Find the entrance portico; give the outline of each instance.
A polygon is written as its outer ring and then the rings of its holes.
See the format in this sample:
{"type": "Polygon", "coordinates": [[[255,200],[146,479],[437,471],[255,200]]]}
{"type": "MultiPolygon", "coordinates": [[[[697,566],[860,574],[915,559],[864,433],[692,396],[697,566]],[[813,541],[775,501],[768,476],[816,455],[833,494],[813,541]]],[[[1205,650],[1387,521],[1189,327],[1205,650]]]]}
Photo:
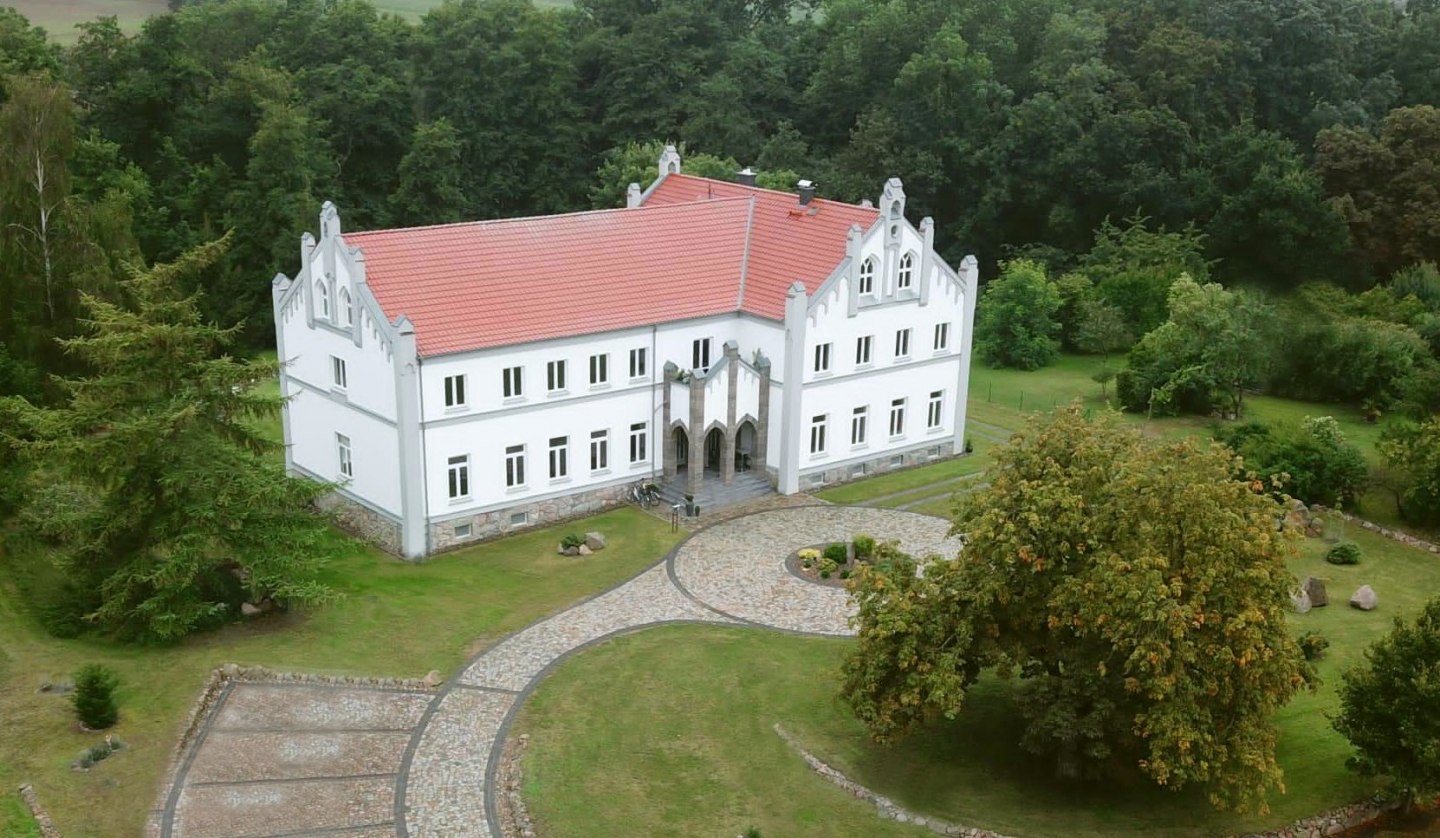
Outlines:
{"type": "Polygon", "coordinates": [[[726,341],[722,358],[707,370],[683,370],[671,361],[665,365],[663,420],[669,434],[669,444],[664,447],[663,471],[667,480],[682,478],[687,494],[698,494],[705,479],[718,477],[725,485],[733,482],[737,470],[765,470],[771,381],[769,360],[757,352],[753,363],[741,359],[737,342],[726,341]]]}

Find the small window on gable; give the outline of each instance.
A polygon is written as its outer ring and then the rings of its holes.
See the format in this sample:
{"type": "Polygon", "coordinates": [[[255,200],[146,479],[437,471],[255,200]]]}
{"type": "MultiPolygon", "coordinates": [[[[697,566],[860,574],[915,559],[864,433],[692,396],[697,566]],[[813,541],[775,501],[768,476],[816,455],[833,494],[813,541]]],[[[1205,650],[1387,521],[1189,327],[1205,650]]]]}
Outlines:
{"type": "Polygon", "coordinates": [[[897,280],[897,286],[899,290],[908,290],[913,287],[914,275],[914,254],[907,252],[900,261],[897,280]]]}
{"type": "Polygon", "coordinates": [[[350,292],[346,289],[342,288],[338,294],[338,311],[341,325],[345,327],[349,327],[353,324],[354,314],[353,301],[350,292]]]}
{"type": "Polygon", "coordinates": [[[858,293],[868,295],[873,295],[874,293],[876,267],[874,258],[867,258],[862,263],[859,270],[858,287],[858,293]]]}
{"type": "Polygon", "coordinates": [[[332,319],[331,301],[328,288],[323,278],[315,282],[315,307],[317,316],[322,317],[327,320],[332,319]]]}

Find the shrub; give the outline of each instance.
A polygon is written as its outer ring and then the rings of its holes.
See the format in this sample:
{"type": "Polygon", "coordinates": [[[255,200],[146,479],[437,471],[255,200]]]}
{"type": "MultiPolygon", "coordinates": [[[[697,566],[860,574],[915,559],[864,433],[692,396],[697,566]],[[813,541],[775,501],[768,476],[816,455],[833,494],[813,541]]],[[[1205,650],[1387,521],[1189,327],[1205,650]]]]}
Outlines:
{"type": "Polygon", "coordinates": [[[108,728],[114,725],[118,718],[118,710],[114,696],[114,690],[118,683],[117,677],[111,669],[99,664],[87,664],[75,674],[75,691],[72,695],[72,702],[80,723],[88,728],[96,730],[108,728]]]}
{"type": "Polygon", "coordinates": [[[1299,644],[1305,660],[1313,662],[1321,658],[1331,643],[1323,635],[1314,631],[1307,631],[1299,637],[1299,644]]]}
{"type": "Polygon", "coordinates": [[[846,579],[850,578],[851,574],[850,570],[846,569],[841,571],[839,575],[841,579],[846,579]]]}
{"type": "Polygon", "coordinates": [[[1000,276],[986,284],[980,298],[975,325],[975,352],[990,366],[1032,370],[1052,363],[1059,351],[1060,324],[1055,319],[1062,304],[1060,294],[1047,277],[1043,266],[1033,261],[1017,260],[1005,264],[1000,276]]]}
{"type": "Polygon", "coordinates": [[[85,749],[71,766],[78,770],[87,770],[105,759],[109,756],[125,747],[123,742],[113,737],[107,736],[104,742],[85,749]]]}
{"type": "Polygon", "coordinates": [[[824,557],[834,562],[837,566],[848,563],[848,551],[845,544],[837,542],[827,546],[824,551],[824,557]]]}
{"type": "Polygon", "coordinates": [[[874,554],[876,543],[874,538],[866,534],[857,534],[853,539],[855,553],[856,559],[868,559],[874,554]]]}
{"type": "Polygon", "coordinates": [[[571,533],[564,536],[561,541],[561,546],[567,549],[572,548],[577,548],[585,543],[585,537],[576,533],[571,533]]]}
{"type": "Polygon", "coordinates": [[[830,570],[826,570],[822,569],[820,572],[820,577],[823,579],[829,579],[832,574],[830,570]]]}
{"type": "Polygon", "coordinates": [[[798,550],[797,556],[803,566],[808,568],[814,564],[821,558],[821,554],[819,550],[812,548],[798,550]]]}
{"type": "Polygon", "coordinates": [[[760,830],[753,826],[746,829],[741,838],[762,838],[760,830]]]}
{"type": "Polygon", "coordinates": [[[1357,544],[1348,541],[1339,543],[1330,548],[1325,557],[1327,562],[1337,565],[1353,565],[1358,564],[1361,558],[1361,550],[1357,544]]]}
{"type": "Polygon", "coordinates": [[[838,570],[838,563],[828,557],[820,559],[819,568],[823,577],[826,578],[831,574],[838,570]]]}
{"type": "Polygon", "coordinates": [[[1289,475],[1282,486],[1285,492],[1306,502],[1330,505],[1353,503],[1363,492],[1368,479],[1368,467],[1360,450],[1346,440],[1336,421],[1331,417],[1308,417],[1297,425],[1268,426],[1258,423],[1232,425],[1218,430],[1214,436],[1244,457],[1244,470],[1254,472],[1268,481],[1281,474],[1289,475]]]}

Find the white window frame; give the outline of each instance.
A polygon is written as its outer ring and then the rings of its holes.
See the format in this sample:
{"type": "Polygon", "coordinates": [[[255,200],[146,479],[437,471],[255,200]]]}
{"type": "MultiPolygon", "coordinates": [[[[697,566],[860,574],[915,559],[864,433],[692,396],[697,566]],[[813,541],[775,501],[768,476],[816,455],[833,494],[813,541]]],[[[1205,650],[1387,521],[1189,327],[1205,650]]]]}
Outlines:
{"type": "Polygon", "coordinates": [[[337,309],[340,316],[340,325],[347,328],[352,326],[354,319],[354,313],[353,300],[349,290],[345,288],[341,288],[337,295],[338,299],[338,304],[337,309]]]}
{"type": "Polygon", "coordinates": [[[873,364],[873,335],[868,335],[857,338],[856,351],[856,367],[867,367],[873,364]]]}
{"type": "Polygon", "coordinates": [[[888,430],[891,439],[902,438],[905,434],[905,416],[908,403],[906,398],[892,400],[889,418],[888,430]]]}
{"type": "Polygon", "coordinates": [[[640,464],[648,462],[648,422],[630,424],[630,439],[629,454],[631,464],[640,464]]]}
{"type": "Polygon", "coordinates": [[[833,348],[833,343],[826,343],[815,345],[814,362],[814,372],[817,374],[827,374],[831,372],[833,348]]]}
{"type": "Polygon", "coordinates": [[[524,366],[519,366],[505,367],[502,371],[502,396],[506,399],[518,399],[524,397],[524,366]]]}
{"type": "Polygon", "coordinates": [[[520,489],[526,487],[526,448],[525,444],[506,446],[505,453],[505,484],[508,489],[520,489]]]}
{"type": "Polygon", "coordinates": [[[648,347],[639,347],[629,351],[629,377],[633,380],[646,378],[648,374],[648,347]]]}
{"type": "Polygon", "coordinates": [[[548,467],[549,479],[553,482],[567,480],[569,475],[568,466],[569,436],[563,436],[550,438],[548,446],[548,467]]]}
{"type": "Polygon", "coordinates": [[[862,261],[858,271],[858,293],[862,295],[875,296],[876,261],[872,256],[862,261]]]}
{"type": "Polygon", "coordinates": [[[930,393],[927,405],[927,430],[937,430],[943,428],[943,413],[945,390],[938,390],[930,393]]]}
{"type": "Polygon", "coordinates": [[[820,456],[826,453],[828,422],[828,415],[813,416],[810,425],[810,453],[812,457],[820,456]]]}
{"type": "Polygon", "coordinates": [[[936,324],[934,332],[934,351],[939,352],[949,351],[950,322],[941,322],[936,324]]]}
{"type": "Polygon", "coordinates": [[[444,377],[444,400],[446,409],[457,409],[464,408],[468,405],[467,394],[467,377],[464,373],[444,377]]]}
{"type": "Polygon", "coordinates": [[[895,342],[895,356],[897,360],[911,357],[912,329],[910,328],[897,330],[895,342]]]}
{"type": "Polygon", "coordinates": [[[339,474],[346,478],[353,478],[353,451],[350,438],[346,435],[336,432],[336,438],[339,474]]]}
{"type": "Polygon", "coordinates": [[[692,370],[696,370],[702,375],[708,373],[711,363],[712,337],[695,339],[692,343],[692,370]]]}
{"type": "Polygon", "coordinates": [[[852,412],[851,439],[851,446],[858,447],[866,445],[868,440],[868,405],[855,407],[852,412]]]}
{"type": "Polygon", "coordinates": [[[470,461],[469,455],[458,455],[447,458],[447,491],[450,501],[462,501],[471,498],[470,477],[469,473],[470,461]]]}
{"type": "Polygon", "coordinates": [[[547,392],[551,394],[557,394],[566,392],[567,362],[563,359],[547,362],[547,392]]]}
{"type": "Polygon", "coordinates": [[[609,429],[603,429],[592,432],[590,436],[590,469],[592,473],[605,473],[609,471],[609,429]]]}
{"type": "Polygon", "coordinates": [[[905,253],[900,260],[897,275],[897,290],[905,291],[913,289],[914,281],[914,253],[913,251],[905,253]]]}
{"type": "Polygon", "coordinates": [[[325,278],[315,280],[316,297],[318,304],[319,315],[327,320],[332,320],[332,309],[329,291],[325,278]]]}
{"type": "Polygon", "coordinates": [[[332,381],[332,385],[334,389],[344,391],[348,389],[348,372],[345,360],[337,356],[331,355],[332,381]]]}
{"type": "Polygon", "coordinates": [[[589,356],[589,382],[591,387],[603,387],[609,385],[609,353],[600,353],[589,356]]]}

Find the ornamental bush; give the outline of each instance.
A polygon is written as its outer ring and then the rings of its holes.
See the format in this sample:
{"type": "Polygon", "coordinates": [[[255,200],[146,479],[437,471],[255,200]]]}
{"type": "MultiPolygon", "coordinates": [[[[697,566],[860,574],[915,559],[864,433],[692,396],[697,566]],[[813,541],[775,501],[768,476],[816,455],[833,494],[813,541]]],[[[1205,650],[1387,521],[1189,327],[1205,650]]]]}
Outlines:
{"type": "Polygon", "coordinates": [[[1323,635],[1314,631],[1306,631],[1298,640],[1302,653],[1306,661],[1315,661],[1321,658],[1331,643],[1323,635]]]}
{"type": "Polygon", "coordinates": [[[855,553],[856,559],[868,559],[873,556],[876,546],[876,542],[874,538],[866,534],[857,534],[853,539],[855,553]]]}
{"type": "Polygon", "coordinates": [[[845,544],[837,542],[831,544],[826,547],[823,554],[825,558],[834,562],[837,566],[848,563],[848,551],[845,544]]]}
{"type": "Polygon", "coordinates": [[[1359,563],[1362,553],[1358,545],[1352,542],[1342,542],[1330,548],[1325,557],[1327,562],[1337,565],[1354,565],[1359,563]]]}
{"type": "Polygon", "coordinates": [[[566,549],[577,548],[585,544],[585,540],[584,536],[575,533],[571,533],[564,536],[561,541],[561,546],[566,549]]]}
{"type": "Polygon", "coordinates": [[[71,696],[77,717],[82,725],[93,730],[105,729],[114,725],[118,719],[118,709],[114,696],[114,691],[119,682],[116,674],[106,666],[98,664],[87,664],[75,674],[75,691],[71,696]]]}

